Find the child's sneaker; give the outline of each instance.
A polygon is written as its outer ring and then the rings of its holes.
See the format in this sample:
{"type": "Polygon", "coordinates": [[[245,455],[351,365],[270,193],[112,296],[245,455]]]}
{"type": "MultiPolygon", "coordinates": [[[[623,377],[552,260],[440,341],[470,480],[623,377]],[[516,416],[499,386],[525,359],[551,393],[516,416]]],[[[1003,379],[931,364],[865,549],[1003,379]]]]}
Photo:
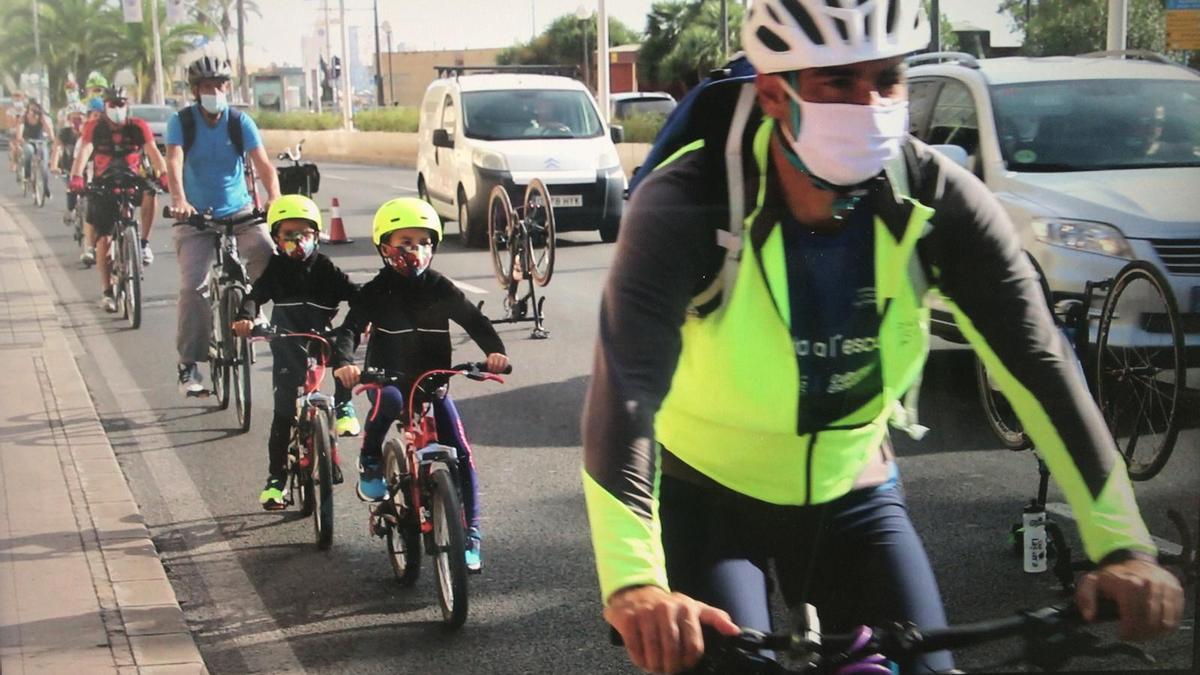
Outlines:
{"type": "Polygon", "coordinates": [[[335,425],[338,436],[345,437],[349,437],[358,436],[362,430],[354,408],[350,402],[346,402],[336,406],[336,414],[337,416],[335,425]]]}
{"type": "Polygon", "coordinates": [[[361,501],[381,501],[387,496],[387,492],[380,459],[376,457],[359,456],[359,479],[357,493],[361,501]]]}
{"type": "Polygon", "coordinates": [[[475,574],[481,573],[482,564],[481,551],[481,535],[478,528],[470,527],[466,539],[466,544],[465,559],[468,572],[475,574]]]}
{"type": "Polygon", "coordinates": [[[284,490],[286,486],[286,480],[284,477],[270,476],[267,481],[266,486],[260,494],[260,503],[265,510],[280,510],[286,508],[287,504],[285,499],[284,490]]]}

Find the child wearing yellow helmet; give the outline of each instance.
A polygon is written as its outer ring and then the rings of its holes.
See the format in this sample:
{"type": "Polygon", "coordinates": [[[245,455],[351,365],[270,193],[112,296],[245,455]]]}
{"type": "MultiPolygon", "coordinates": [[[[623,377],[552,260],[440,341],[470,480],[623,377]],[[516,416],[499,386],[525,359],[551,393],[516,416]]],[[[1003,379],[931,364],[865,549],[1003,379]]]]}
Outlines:
{"type": "MultiPolygon", "coordinates": [[[[323,220],[319,207],[304,195],[283,195],[271,204],[267,219],[277,249],[246,298],[232,327],[238,336],[249,336],[261,306],[269,301],[274,302],[270,323],[287,332],[329,331],[340,302],[350,302],[359,289],[327,256],[317,251],[323,220]]],[[[295,421],[297,388],[304,383],[307,354],[302,342],[295,340],[272,341],[273,367],[272,372],[275,409],[268,441],[269,473],[266,486],[259,496],[263,509],[274,510],[285,508],[286,467],[287,451],[295,421]]],[[[360,426],[352,405],[350,388],[338,384],[335,389],[336,427],[339,435],[358,435],[360,426]]],[[[333,481],[339,484],[343,479],[334,447],[333,481]]]]}
{"type": "MultiPolygon", "coordinates": [[[[353,364],[357,338],[371,324],[365,366],[412,379],[429,370],[450,367],[452,350],[449,328],[450,320],[462,327],[485,354],[488,371],[500,373],[509,365],[504,345],[489,321],[448,278],[429,268],[435,251],[442,238],[442,224],[431,206],[416,198],[397,198],[384,203],[375,213],[372,238],[385,265],[350,303],[350,312],[336,333],[335,376],[345,387],[357,384],[361,370],[353,364]]],[[[464,512],[469,529],[466,556],[468,571],[477,572],[481,570],[479,517],[480,513],[478,482],[470,445],[459,415],[449,394],[431,400],[441,442],[457,447],[464,512]]],[[[404,408],[404,397],[412,385],[411,379],[400,386],[387,386],[371,397],[374,408],[365,426],[359,464],[359,497],[369,502],[386,497],[381,460],[382,444],[386,432],[404,408]]]]}

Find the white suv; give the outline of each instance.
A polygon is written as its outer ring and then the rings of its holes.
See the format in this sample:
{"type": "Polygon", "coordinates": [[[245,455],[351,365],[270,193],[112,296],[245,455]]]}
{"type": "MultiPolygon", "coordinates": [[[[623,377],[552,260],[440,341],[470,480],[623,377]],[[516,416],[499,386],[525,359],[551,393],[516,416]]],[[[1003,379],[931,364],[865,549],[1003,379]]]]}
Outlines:
{"type": "Polygon", "coordinates": [[[507,71],[484,73],[482,68],[447,68],[427,88],[420,112],[417,163],[419,193],[447,220],[457,220],[462,238],[469,246],[487,246],[486,207],[493,186],[504,185],[514,204],[522,203],[525,188],[534,177],[548,186],[557,230],[598,230],[604,242],[615,241],[622,211],[626,179],[613,142],[622,139],[622,128],[608,126],[602,119],[594,98],[580,82],[563,76],[507,71]]]}
{"type": "MultiPolygon", "coordinates": [[[[1179,304],[1189,356],[1200,352],[1200,73],[1153,58],[1073,57],[974,59],[960,54],[952,62],[913,66],[908,70],[912,134],[930,144],[960,146],[966,153],[965,164],[995,193],[1014,222],[1023,247],[1039,264],[1056,299],[1082,296],[1085,282],[1109,278],[1131,259],[1149,260],[1164,272],[1179,304]]],[[[934,333],[953,342],[962,339],[947,312],[934,311],[934,333]]]]}

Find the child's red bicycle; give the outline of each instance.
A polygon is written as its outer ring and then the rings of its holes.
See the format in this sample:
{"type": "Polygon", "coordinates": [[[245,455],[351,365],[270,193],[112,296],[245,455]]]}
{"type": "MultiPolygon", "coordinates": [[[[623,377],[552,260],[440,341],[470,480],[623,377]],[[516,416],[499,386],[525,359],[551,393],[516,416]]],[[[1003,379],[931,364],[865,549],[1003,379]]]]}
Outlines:
{"type": "Polygon", "coordinates": [[[286,506],[300,502],[301,515],[312,517],[317,547],[324,551],[332,545],[334,522],[333,477],[337,451],[337,436],[332,431],[334,427],[334,406],[332,398],[320,391],[332,350],[328,338],[320,334],[309,332],[284,332],[273,326],[257,326],[250,341],[268,341],[278,339],[304,339],[308,348],[306,378],[297,398],[297,419],[288,453],[288,489],[286,493],[286,506]]]}
{"type": "MultiPolygon", "coordinates": [[[[465,525],[459,488],[457,448],[439,443],[431,403],[432,397],[445,394],[449,378],[461,375],[473,380],[504,382],[500,376],[486,372],[482,363],[468,363],[425,372],[413,383],[407,397],[405,414],[395,423],[399,434],[387,437],[382,448],[387,497],[370,505],[370,531],[386,541],[393,570],[401,586],[412,586],[419,576],[422,550],[434,558],[440,605],[445,628],[458,629],[465,622],[468,610],[465,525]]],[[[399,386],[408,379],[402,375],[375,369],[365,369],[354,394],[387,386],[399,386]]]]}

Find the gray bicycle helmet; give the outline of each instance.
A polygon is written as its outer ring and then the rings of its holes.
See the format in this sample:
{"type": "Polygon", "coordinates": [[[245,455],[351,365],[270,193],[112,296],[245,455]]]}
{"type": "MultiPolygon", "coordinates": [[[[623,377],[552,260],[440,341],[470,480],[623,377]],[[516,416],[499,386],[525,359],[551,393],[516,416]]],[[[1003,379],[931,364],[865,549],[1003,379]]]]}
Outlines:
{"type": "Polygon", "coordinates": [[[227,80],[232,80],[232,69],[229,59],[220,59],[206,55],[195,60],[188,66],[188,83],[193,86],[201,81],[210,79],[227,80]]]}

